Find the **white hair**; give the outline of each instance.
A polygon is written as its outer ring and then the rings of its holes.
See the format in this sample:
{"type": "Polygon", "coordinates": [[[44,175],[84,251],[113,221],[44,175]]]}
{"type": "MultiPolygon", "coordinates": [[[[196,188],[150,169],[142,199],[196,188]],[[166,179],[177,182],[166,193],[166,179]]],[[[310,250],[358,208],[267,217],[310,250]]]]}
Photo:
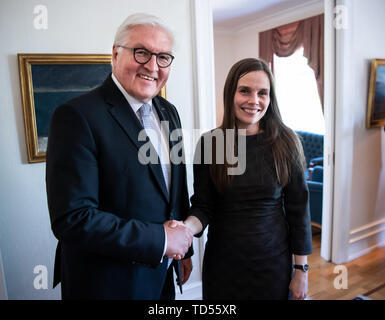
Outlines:
{"type": "Polygon", "coordinates": [[[174,35],[172,31],[164,23],[159,17],[153,15],[142,13],[137,13],[131,15],[127,17],[119,27],[115,35],[114,41],[114,45],[124,45],[126,41],[130,31],[134,26],[141,25],[147,25],[160,28],[167,32],[173,44],[174,44],[174,35]]]}

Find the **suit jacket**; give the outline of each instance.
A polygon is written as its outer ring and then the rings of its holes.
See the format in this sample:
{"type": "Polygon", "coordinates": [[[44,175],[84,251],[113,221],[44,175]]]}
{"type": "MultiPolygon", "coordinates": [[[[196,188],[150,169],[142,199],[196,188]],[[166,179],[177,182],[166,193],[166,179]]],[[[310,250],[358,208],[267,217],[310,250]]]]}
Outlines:
{"type": "MultiPolygon", "coordinates": [[[[185,168],[184,163],[177,165],[171,164],[172,181],[169,194],[167,191],[160,164],[142,165],[138,159],[138,153],[145,141],[138,141],[138,134],[143,128],[137,117],[113,81],[110,75],[101,86],[58,107],[52,116],[47,150],[46,179],[47,196],[52,229],[59,242],[56,253],[55,264],[54,285],[62,281],[62,298],[81,299],[158,299],[165,281],[167,270],[167,259],[160,263],[165,243],[164,222],[170,219],[182,220],[186,217],[189,206],[185,168]]],[[[176,108],[162,97],[154,97],[153,103],[161,120],[169,120],[170,131],[182,127],[176,108]]],[[[182,139],[170,143],[170,149],[182,139]]],[[[186,257],[192,256],[192,247],[186,257]]]]}

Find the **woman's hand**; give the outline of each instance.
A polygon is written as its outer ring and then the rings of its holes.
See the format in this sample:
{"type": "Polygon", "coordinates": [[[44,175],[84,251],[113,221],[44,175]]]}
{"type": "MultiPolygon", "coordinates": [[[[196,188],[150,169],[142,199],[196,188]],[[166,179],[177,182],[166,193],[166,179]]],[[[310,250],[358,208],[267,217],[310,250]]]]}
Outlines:
{"type": "Polygon", "coordinates": [[[197,217],[193,216],[188,216],[188,217],[184,222],[185,226],[191,230],[194,235],[195,235],[202,231],[203,228],[201,223],[199,219],[197,217]]]}
{"type": "Polygon", "coordinates": [[[303,300],[307,297],[308,291],[308,273],[301,270],[299,270],[295,269],[293,278],[292,279],[290,283],[289,289],[291,293],[293,301],[294,300],[303,300]]]}

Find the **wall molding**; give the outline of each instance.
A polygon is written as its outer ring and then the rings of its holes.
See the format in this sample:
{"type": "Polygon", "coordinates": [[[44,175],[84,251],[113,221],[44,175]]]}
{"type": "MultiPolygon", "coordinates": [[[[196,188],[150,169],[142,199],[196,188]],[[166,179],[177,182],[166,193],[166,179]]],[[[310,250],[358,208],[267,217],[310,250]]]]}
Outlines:
{"type": "MultiPolygon", "coordinates": [[[[364,249],[354,250],[354,248],[349,248],[349,251],[352,251],[352,253],[349,252],[348,261],[352,261],[375,250],[381,248],[385,246],[385,241],[384,241],[377,243],[369,247],[365,247],[364,249]]],[[[385,233],[384,231],[383,237],[385,240],[385,233]]]]}
{"type": "Polygon", "coordinates": [[[364,239],[368,238],[381,232],[385,231],[385,218],[362,226],[352,230],[349,233],[350,238],[349,240],[349,244],[351,244],[364,239]]]}
{"type": "Polygon", "coordinates": [[[350,261],[360,257],[373,251],[377,249],[385,246],[385,218],[384,218],[362,226],[354,229],[349,232],[349,251],[348,260],[350,261]]]}
{"type": "Polygon", "coordinates": [[[216,32],[224,33],[229,34],[237,34],[241,32],[245,31],[249,29],[257,29],[261,31],[267,30],[271,28],[298,20],[303,19],[320,14],[324,12],[324,4],[323,0],[313,0],[295,6],[277,11],[273,13],[267,14],[260,17],[256,17],[253,21],[249,21],[245,23],[232,26],[231,28],[227,27],[219,26],[214,26],[216,32]]]}
{"type": "Polygon", "coordinates": [[[307,18],[324,12],[324,8],[323,1],[318,0],[314,0],[306,3],[291,7],[260,18],[255,21],[247,23],[241,26],[237,30],[238,32],[243,31],[247,29],[257,27],[262,31],[267,30],[271,28],[298,20],[307,18]]]}

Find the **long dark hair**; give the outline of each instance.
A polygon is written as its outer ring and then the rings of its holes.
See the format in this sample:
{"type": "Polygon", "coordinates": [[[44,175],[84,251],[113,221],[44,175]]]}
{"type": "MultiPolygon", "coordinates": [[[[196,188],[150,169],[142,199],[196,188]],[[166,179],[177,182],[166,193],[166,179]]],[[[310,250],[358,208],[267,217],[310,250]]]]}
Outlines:
{"type": "MultiPolygon", "coordinates": [[[[264,71],[269,78],[270,86],[270,103],[266,113],[259,122],[259,131],[264,133],[265,141],[265,145],[271,145],[274,162],[277,180],[280,185],[284,186],[289,182],[293,165],[303,171],[305,167],[305,159],[301,142],[295,132],[283,123],[275,94],[274,81],[272,74],[267,64],[263,60],[252,58],[247,58],[235,63],[230,70],[226,80],[223,93],[224,103],[224,116],[222,125],[218,128],[223,131],[226,140],[226,129],[233,129],[237,132],[237,125],[234,110],[234,99],[239,79],[246,74],[253,71],[264,71]]],[[[227,171],[230,166],[225,159],[224,164],[218,164],[214,161],[210,168],[211,177],[218,191],[224,190],[223,188],[231,185],[234,176],[228,175],[227,171]]],[[[234,154],[237,149],[236,143],[237,139],[235,139],[234,148],[234,154]]]]}

